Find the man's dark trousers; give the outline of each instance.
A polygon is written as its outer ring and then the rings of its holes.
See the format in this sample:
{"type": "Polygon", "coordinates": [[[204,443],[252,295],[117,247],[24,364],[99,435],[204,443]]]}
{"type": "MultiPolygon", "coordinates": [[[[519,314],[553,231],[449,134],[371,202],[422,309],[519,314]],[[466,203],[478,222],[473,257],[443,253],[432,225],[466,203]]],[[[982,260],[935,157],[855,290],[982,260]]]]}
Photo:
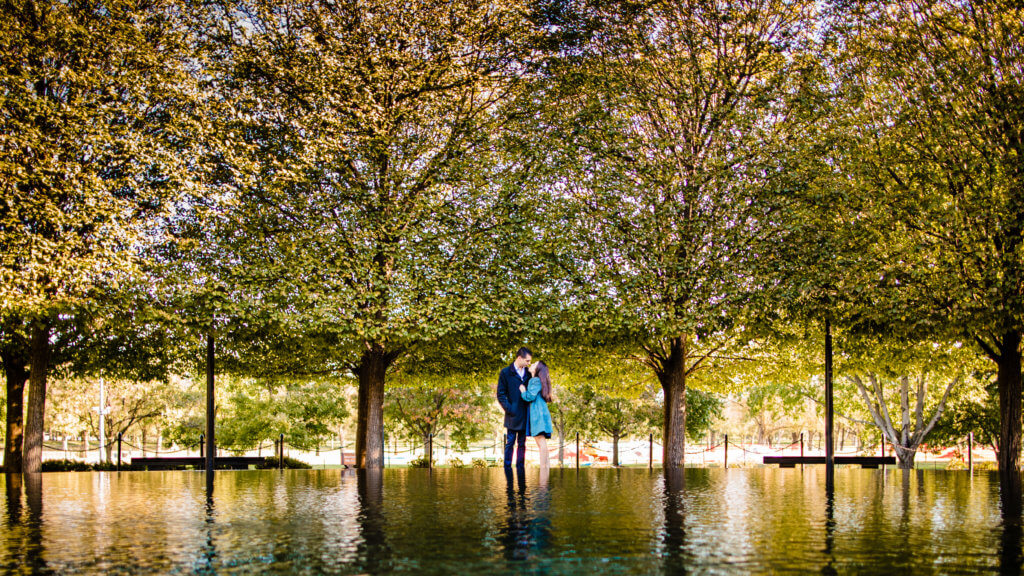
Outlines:
{"type": "Polygon", "coordinates": [[[516,467],[525,467],[525,460],[526,440],[527,434],[526,430],[507,430],[507,435],[504,450],[504,466],[509,469],[512,465],[513,451],[514,446],[517,446],[516,453],[516,467]]]}
{"type": "Polygon", "coordinates": [[[504,426],[507,430],[504,454],[504,463],[505,467],[511,467],[513,450],[517,448],[516,466],[525,466],[525,451],[526,437],[528,433],[528,403],[522,400],[519,387],[526,384],[531,376],[530,372],[524,369],[523,376],[519,376],[513,364],[500,371],[496,393],[496,397],[505,412],[504,426]]]}

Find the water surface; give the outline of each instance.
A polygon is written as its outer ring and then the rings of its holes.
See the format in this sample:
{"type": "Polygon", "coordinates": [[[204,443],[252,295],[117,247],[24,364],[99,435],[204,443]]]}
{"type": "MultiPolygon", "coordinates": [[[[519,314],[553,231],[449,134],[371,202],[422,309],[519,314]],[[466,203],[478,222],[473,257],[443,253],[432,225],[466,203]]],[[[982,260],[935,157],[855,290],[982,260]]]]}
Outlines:
{"type": "Polygon", "coordinates": [[[996,476],[984,473],[839,469],[830,496],[822,467],[799,469],[689,469],[675,476],[641,469],[553,470],[545,480],[536,469],[517,475],[498,469],[424,470],[391,468],[379,474],[336,470],[217,472],[210,486],[203,472],[52,473],[34,477],[2,476],[6,497],[0,504],[0,573],[208,574],[527,573],[679,574],[894,573],[935,574],[1020,573],[1022,537],[1019,504],[1009,506],[996,476]]]}

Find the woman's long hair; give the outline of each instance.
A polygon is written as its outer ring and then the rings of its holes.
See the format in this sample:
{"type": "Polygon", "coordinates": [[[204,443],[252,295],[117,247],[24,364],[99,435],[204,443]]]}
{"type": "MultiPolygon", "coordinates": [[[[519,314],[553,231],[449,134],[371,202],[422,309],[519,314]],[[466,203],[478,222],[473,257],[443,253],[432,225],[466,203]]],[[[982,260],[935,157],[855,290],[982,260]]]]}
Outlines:
{"type": "Polygon", "coordinates": [[[541,380],[542,386],[540,396],[547,402],[551,402],[551,381],[548,367],[543,361],[539,361],[538,364],[535,376],[541,380]]]}

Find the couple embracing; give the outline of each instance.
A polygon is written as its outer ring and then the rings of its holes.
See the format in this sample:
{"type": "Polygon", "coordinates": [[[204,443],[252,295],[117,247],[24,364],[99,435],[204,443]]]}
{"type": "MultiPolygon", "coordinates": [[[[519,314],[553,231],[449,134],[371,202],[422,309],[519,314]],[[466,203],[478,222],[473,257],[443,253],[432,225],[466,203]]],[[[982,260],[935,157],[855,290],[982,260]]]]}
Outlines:
{"type": "Polygon", "coordinates": [[[511,469],[513,456],[515,450],[517,467],[525,467],[526,436],[531,436],[535,439],[540,455],[540,469],[546,471],[549,467],[549,455],[546,442],[552,436],[552,422],[547,404],[551,399],[551,382],[548,367],[542,360],[531,365],[532,355],[529,349],[523,347],[518,350],[514,363],[500,371],[496,394],[498,400],[505,414],[504,423],[507,432],[504,449],[504,466],[511,469]]]}

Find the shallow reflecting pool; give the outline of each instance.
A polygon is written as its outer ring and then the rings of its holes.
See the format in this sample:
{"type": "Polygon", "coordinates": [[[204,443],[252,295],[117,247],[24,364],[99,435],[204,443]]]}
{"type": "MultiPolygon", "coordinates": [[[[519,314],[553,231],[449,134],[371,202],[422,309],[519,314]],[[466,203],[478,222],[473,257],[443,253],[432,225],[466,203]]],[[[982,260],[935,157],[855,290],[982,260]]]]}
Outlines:
{"type": "Polygon", "coordinates": [[[605,573],[609,574],[886,573],[945,574],[982,572],[1020,574],[1022,533],[1018,500],[1001,497],[998,477],[987,473],[838,469],[833,494],[828,495],[823,467],[801,469],[690,469],[676,477],[640,469],[553,470],[545,480],[536,469],[508,476],[503,469],[422,470],[390,469],[376,475],[341,470],[217,472],[211,488],[202,472],[56,473],[33,477],[2,476],[6,497],[0,504],[0,573],[211,574],[271,573],[328,574],[391,573],[605,573]]]}

